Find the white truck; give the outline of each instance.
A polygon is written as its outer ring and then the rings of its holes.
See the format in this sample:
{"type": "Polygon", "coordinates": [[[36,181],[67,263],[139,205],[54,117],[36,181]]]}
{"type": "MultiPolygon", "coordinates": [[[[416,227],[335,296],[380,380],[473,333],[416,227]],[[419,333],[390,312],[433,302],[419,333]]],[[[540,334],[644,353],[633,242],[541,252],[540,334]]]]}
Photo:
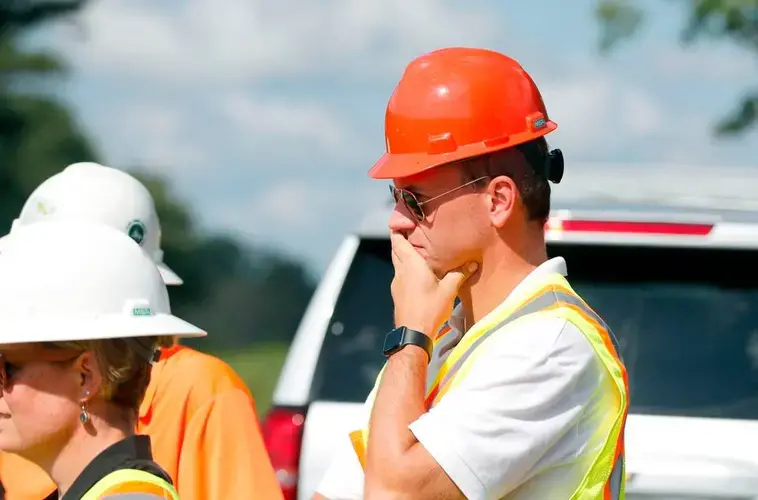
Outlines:
{"type": "MultiPolygon", "coordinates": [[[[708,177],[700,178],[702,192],[715,186],[725,191],[712,198],[688,195],[631,202],[631,190],[618,187],[613,200],[597,200],[576,182],[573,201],[557,198],[546,231],[549,254],[566,257],[569,282],[606,320],[616,333],[629,374],[631,407],[626,431],[627,499],[652,500],[758,499],[758,170],[733,172],[732,187],[725,186],[723,172],[709,185],[708,177]]],[[[390,208],[370,215],[360,229],[346,236],[316,291],[298,329],[276,386],[273,408],[264,421],[264,434],[270,455],[287,500],[311,498],[328,465],[335,443],[355,427],[355,420],[384,360],[380,349],[385,335],[394,325],[389,287],[393,272],[386,223],[390,208]]],[[[660,191],[668,182],[652,176],[652,185],[660,191]]],[[[675,181],[687,183],[687,176],[675,181]]]]}

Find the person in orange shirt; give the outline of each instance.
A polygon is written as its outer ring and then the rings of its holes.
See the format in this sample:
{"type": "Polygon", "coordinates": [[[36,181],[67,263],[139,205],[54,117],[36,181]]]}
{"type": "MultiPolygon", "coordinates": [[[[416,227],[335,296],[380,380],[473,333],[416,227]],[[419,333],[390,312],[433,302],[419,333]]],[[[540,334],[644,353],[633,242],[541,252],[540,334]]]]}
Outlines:
{"type": "MultiPolygon", "coordinates": [[[[154,460],[169,473],[182,500],[222,500],[238,498],[284,499],[264,444],[252,396],[241,378],[221,359],[178,344],[175,337],[163,337],[161,341],[161,358],[153,366],[149,385],[139,411],[136,433],[151,436],[154,460]]],[[[28,198],[13,228],[53,217],[86,217],[122,229],[152,257],[167,285],[179,285],[184,282],[163,263],[160,245],[160,226],[151,194],[138,180],[123,171],[94,163],[76,163],[44,181],[28,198]]],[[[41,500],[56,490],[52,480],[38,467],[15,455],[0,452],[0,498],[7,500],[41,500]]],[[[2,258],[2,238],[0,238],[0,258],[2,258]]]]}

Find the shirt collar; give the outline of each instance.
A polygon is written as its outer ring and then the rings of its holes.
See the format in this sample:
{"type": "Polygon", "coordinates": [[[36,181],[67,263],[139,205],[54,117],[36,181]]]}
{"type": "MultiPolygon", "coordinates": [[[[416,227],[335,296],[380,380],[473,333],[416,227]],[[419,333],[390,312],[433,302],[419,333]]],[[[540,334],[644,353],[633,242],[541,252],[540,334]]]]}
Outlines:
{"type": "MultiPolygon", "coordinates": [[[[534,280],[539,279],[548,274],[558,273],[563,276],[567,276],[567,266],[564,257],[554,257],[544,262],[531,271],[513,290],[505,300],[517,293],[534,280]]],[[[449,323],[451,327],[463,332],[463,319],[465,316],[462,303],[458,301],[453,310],[449,323]]]]}
{"type": "Polygon", "coordinates": [[[509,297],[517,294],[535,280],[540,279],[546,275],[556,273],[566,277],[567,273],[567,266],[564,257],[554,257],[542,263],[533,270],[517,285],[509,295],[509,297]]]}

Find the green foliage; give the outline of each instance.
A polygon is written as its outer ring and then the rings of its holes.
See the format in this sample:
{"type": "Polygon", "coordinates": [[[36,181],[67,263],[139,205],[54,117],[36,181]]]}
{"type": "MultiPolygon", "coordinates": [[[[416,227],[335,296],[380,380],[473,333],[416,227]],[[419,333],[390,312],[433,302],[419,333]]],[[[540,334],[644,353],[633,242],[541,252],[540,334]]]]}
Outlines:
{"type": "Polygon", "coordinates": [[[611,50],[619,42],[634,35],[642,23],[643,16],[643,12],[637,7],[623,0],[608,0],[600,2],[596,10],[596,16],[600,22],[601,31],[600,44],[600,50],[605,53],[611,50]]]}
{"type": "Polygon", "coordinates": [[[46,22],[75,13],[86,4],[88,0],[3,0],[0,4],[0,34],[14,36],[20,31],[24,31],[46,22]]]}
{"type": "MultiPolygon", "coordinates": [[[[758,0],[687,0],[689,15],[680,34],[683,43],[690,44],[701,38],[709,38],[729,41],[754,53],[758,52],[758,0]]],[[[629,39],[639,32],[644,20],[644,11],[632,0],[600,0],[595,13],[600,24],[601,32],[599,46],[602,53],[608,53],[621,42],[629,39]]],[[[758,91],[747,91],[736,109],[716,124],[715,131],[717,136],[733,135],[747,131],[756,125],[756,108],[758,104],[758,91]]]]}
{"type": "Polygon", "coordinates": [[[263,419],[270,408],[273,394],[279,373],[285,360],[288,344],[271,342],[259,344],[240,350],[231,350],[214,352],[214,354],[225,360],[246,383],[254,396],[258,418],[263,419]]]}

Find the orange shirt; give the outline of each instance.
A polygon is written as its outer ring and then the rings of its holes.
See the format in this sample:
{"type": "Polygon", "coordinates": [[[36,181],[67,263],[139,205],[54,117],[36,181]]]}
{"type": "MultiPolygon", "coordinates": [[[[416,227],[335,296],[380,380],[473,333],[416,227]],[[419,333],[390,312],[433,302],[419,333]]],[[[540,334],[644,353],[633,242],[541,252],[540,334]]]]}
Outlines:
{"type": "MultiPolygon", "coordinates": [[[[154,365],[149,386],[140,409],[137,432],[151,436],[154,458],[171,476],[182,500],[224,500],[232,498],[255,498],[278,500],[284,498],[263,442],[252,396],[244,383],[230,367],[220,359],[184,346],[176,346],[163,350],[160,361],[154,365]]],[[[0,458],[0,479],[6,489],[6,500],[40,500],[55,489],[48,477],[35,466],[15,456],[2,454],[0,458]]]]}
{"type": "Polygon", "coordinates": [[[42,500],[56,490],[56,486],[42,469],[16,455],[0,452],[0,480],[5,490],[5,500],[42,500]]]}

